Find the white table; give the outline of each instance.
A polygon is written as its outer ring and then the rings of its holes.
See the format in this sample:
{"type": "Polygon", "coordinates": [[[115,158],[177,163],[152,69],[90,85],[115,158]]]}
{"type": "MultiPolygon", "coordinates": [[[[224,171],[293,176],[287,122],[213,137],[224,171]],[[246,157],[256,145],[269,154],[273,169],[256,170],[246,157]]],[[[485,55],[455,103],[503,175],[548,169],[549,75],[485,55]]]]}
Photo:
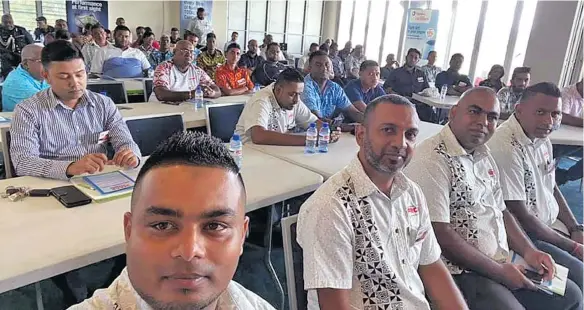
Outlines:
{"type": "Polygon", "coordinates": [[[456,105],[460,98],[461,97],[455,96],[446,96],[444,100],[445,101],[442,101],[438,98],[434,98],[422,96],[418,94],[414,94],[413,93],[412,98],[416,100],[424,103],[428,105],[436,108],[440,108],[449,109],[456,105]]]}
{"type": "MultiPolygon", "coordinates": [[[[305,154],[303,146],[278,146],[247,144],[251,147],[284,160],[300,166],[315,172],[327,179],[344,168],[356,155],[359,149],[355,137],[348,133],[343,133],[339,141],[335,143],[329,144],[329,152],[324,154],[319,153],[313,154],[305,154]]],[[[418,142],[423,140],[441,131],[442,125],[425,122],[420,122],[420,132],[417,139],[418,142]]]]}
{"type": "Polygon", "coordinates": [[[559,130],[555,131],[550,134],[550,139],[553,145],[558,145],[584,146],[584,138],[583,134],[584,134],[583,128],[562,124],[559,130]]]}
{"type": "MultiPolygon", "coordinates": [[[[29,197],[20,202],[11,202],[5,199],[0,200],[0,243],[2,250],[0,257],[0,293],[8,291],[116,256],[125,252],[125,243],[122,224],[123,214],[130,210],[130,197],[68,209],[64,207],[53,197],[29,197]]],[[[242,174],[246,186],[247,196],[246,212],[249,212],[314,190],[322,184],[322,176],[302,168],[244,146],[244,153],[242,174]]],[[[20,177],[0,181],[0,190],[10,185],[17,186],[29,186],[33,188],[49,188],[70,184],[65,181],[52,180],[30,177],[20,177]]]]}

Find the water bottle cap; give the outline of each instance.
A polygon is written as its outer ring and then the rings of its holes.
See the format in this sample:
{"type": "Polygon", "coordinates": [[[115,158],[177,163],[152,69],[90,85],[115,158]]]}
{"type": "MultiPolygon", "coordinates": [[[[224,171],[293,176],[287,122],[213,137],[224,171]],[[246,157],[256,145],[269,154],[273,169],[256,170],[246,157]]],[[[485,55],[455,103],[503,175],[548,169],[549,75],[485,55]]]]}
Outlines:
{"type": "Polygon", "coordinates": [[[328,128],[329,126],[329,124],[325,122],[323,124],[323,128],[328,128]]]}
{"type": "Polygon", "coordinates": [[[310,128],[316,128],[316,123],[311,123],[310,126],[310,128]]]}
{"type": "Polygon", "coordinates": [[[232,139],[232,140],[237,141],[241,140],[240,139],[240,138],[239,134],[233,134],[232,139]]]}

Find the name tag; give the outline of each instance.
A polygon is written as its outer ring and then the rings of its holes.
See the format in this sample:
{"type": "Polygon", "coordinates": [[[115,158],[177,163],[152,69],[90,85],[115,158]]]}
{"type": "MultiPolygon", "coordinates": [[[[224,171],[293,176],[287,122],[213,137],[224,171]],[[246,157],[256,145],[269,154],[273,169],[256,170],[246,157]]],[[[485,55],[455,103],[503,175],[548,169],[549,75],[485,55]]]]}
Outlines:
{"type": "Polygon", "coordinates": [[[243,77],[241,80],[240,78],[237,82],[238,86],[242,86],[246,84],[246,81],[243,77]]]}
{"type": "Polygon", "coordinates": [[[464,87],[468,85],[467,84],[461,81],[458,83],[459,88],[460,87],[464,87]]]}
{"type": "Polygon", "coordinates": [[[109,131],[102,131],[104,132],[100,132],[98,139],[98,144],[101,144],[106,143],[109,139],[109,131]]]}
{"type": "Polygon", "coordinates": [[[419,83],[423,83],[424,80],[423,77],[418,77],[417,80],[419,83]]]}

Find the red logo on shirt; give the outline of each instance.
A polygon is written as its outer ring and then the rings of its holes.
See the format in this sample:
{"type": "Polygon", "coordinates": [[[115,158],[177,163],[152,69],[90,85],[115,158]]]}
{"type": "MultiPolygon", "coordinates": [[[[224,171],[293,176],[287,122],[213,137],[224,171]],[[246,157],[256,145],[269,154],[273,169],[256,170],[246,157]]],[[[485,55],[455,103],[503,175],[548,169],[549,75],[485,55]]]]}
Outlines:
{"type": "Polygon", "coordinates": [[[493,177],[495,176],[495,172],[494,169],[489,169],[488,172],[489,176],[493,177]]]}
{"type": "Polygon", "coordinates": [[[413,214],[417,214],[418,212],[418,208],[415,206],[411,206],[407,208],[407,212],[413,214]]]}

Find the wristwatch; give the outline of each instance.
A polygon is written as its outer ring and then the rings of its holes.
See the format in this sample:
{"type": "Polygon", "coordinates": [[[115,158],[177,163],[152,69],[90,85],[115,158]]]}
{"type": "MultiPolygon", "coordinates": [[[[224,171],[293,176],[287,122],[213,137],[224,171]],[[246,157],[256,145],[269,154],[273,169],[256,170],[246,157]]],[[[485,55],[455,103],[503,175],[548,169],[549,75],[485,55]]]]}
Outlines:
{"type": "Polygon", "coordinates": [[[573,226],[568,229],[570,234],[574,232],[584,232],[584,226],[583,224],[580,224],[573,226]]]}

